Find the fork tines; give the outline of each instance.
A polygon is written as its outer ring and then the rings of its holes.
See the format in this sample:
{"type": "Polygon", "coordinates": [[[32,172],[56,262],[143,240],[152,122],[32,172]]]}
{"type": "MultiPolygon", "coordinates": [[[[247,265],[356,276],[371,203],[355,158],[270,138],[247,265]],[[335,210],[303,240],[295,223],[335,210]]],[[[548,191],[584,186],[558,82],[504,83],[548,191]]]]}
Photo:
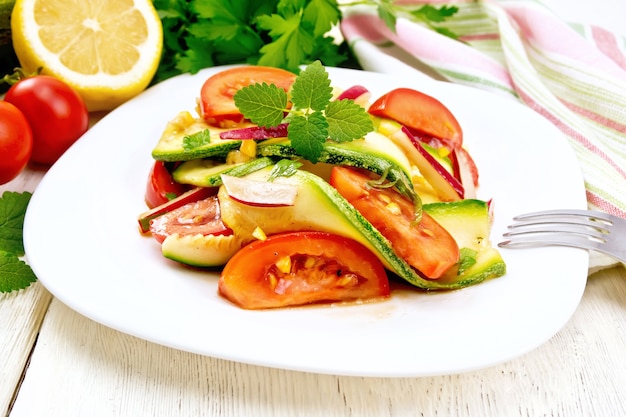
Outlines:
{"type": "Polygon", "coordinates": [[[512,219],[516,222],[508,226],[508,231],[502,235],[509,240],[500,243],[499,246],[533,246],[538,244],[551,245],[561,245],[581,247],[587,249],[594,249],[600,244],[605,243],[611,227],[614,222],[613,216],[605,213],[571,209],[567,210],[550,210],[518,215],[512,219]]]}

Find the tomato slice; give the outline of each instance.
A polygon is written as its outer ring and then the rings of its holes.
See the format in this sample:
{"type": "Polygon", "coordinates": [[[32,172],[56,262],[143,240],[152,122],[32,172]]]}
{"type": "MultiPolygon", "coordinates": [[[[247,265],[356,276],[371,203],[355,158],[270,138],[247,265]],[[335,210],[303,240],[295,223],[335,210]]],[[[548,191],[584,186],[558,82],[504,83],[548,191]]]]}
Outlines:
{"type": "Polygon", "coordinates": [[[152,209],[166,203],[171,200],[181,195],[190,189],[189,185],[185,185],[175,182],[165,162],[156,160],[151,169],[146,187],[145,197],[145,201],[148,207],[152,209]]]}
{"type": "Polygon", "coordinates": [[[463,134],[460,124],[450,110],[438,100],[419,91],[407,88],[399,88],[389,92],[378,99],[368,108],[369,113],[376,116],[394,120],[415,131],[423,140],[428,141],[421,133],[433,136],[449,149],[452,150],[461,148],[463,140],[463,134]]]}
{"type": "Polygon", "coordinates": [[[335,166],[331,172],[330,182],[344,198],[345,198],[384,236],[389,240],[396,254],[405,260],[427,278],[436,279],[459,261],[459,249],[455,240],[448,231],[423,211],[421,222],[415,223],[414,204],[392,188],[376,188],[369,185],[371,178],[368,171],[351,168],[335,166]]]}
{"type": "Polygon", "coordinates": [[[348,238],[323,232],[290,232],[270,236],[265,240],[256,241],[244,247],[234,255],[224,268],[219,280],[219,294],[241,307],[247,309],[260,309],[302,305],[316,303],[363,300],[377,298],[383,299],[388,297],[390,293],[388,278],[382,264],[375,255],[361,244],[348,238]]]}
{"type": "Polygon", "coordinates": [[[190,203],[164,214],[150,221],[150,231],[156,240],[161,243],[170,235],[176,233],[180,236],[200,234],[203,235],[230,235],[234,232],[222,222],[218,197],[215,195],[205,199],[190,203]]]}
{"type": "Polygon", "coordinates": [[[206,80],[201,89],[201,113],[208,124],[225,128],[233,127],[245,120],[235,104],[233,97],[238,90],[251,84],[262,83],[274,84],[288,92],[296,77],[294,73],[279,68],[259,66],[243,66],[225,70],[215,74],[206,80]]]}

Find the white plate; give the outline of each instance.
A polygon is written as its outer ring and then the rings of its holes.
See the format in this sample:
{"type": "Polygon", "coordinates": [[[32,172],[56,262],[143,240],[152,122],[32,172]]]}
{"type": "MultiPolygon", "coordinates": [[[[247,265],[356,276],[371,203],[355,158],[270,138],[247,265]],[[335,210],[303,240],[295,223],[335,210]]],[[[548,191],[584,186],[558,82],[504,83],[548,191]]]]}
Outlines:
{"type": "MultiPolygon", "coordinates": [[[[579,303],[586,281],[588,258],[586,251],[564,248],[501,250],[509,269],[506,276],[460,291],[436,293],[406,292],[394,294],[389,301],[362,306],[314,307],[269,311],[243,311],[217,296],[217,274],[187,270],[163,258],[155,241],[138,233],[136,218],[144,209],[144,188],[152,161],[150,153],[167,121],[184,109],[193,111],[203,80],[221,68],[212,68],[193,76],[179,76],[153,87],[103,118],[52,167],[35,191],[26,215],[24,237],[28,260],[44,287],[72,309],[109,327],[173,348],[235,361],[294,370],[358,376],[423,376],[457,373],[494,365],[528,352],[548,340],[565,325],[579,303]]],[[[468,149],[473,153],[481,172],[480,198],[494,200],[495,216],[492,238],[496,242],[514,214],[540,209],[586,207],[583,184],[576,160],[564,138],[553,126],[520,104],[479,91],[451,84],[398,79],[361,71],[328,69],[334,84],[345,88],[358,83],[368,87],[375,98],[397,86],[415,87],[436,97],[448,105],[463,126],[468,149]]]]}

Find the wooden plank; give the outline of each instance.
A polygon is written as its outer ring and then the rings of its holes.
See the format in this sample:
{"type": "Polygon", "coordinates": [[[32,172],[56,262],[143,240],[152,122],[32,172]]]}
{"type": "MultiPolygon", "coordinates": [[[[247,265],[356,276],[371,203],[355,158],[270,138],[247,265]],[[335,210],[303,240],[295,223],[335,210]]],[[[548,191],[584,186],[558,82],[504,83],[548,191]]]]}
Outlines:
{"type": "Polygon", "coordinates": [[[297,416],[388,416],[429,415],[480,416],[544,415],[570,417],[587,416],[626,415],[626,362],[623,357],[626,340],[626,272],[620,267],[600,272],[591,277],[581,305],[567,326],[555,337],[536,350],[502,365],[461,375],[399,379],[343,377],[296,372],[253,366],[205,357],[159,346],[105,327],[78,314],[57,301],[53,300],[23,385],[10,417],[123,416],[297,416]]]}

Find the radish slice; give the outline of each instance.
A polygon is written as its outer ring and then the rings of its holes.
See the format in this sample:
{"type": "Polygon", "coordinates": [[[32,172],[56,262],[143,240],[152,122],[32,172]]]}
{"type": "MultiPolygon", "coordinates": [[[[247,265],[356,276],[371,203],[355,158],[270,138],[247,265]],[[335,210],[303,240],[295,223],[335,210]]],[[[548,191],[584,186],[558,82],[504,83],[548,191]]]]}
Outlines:
{"type": "Polygon", "coordinates": [[[262,181],[258,181],[226,175],[221,175],[222,182],[229,196],[233,199],[243,204],[254,206],[272,207],[283,206],[293,206],[298,192],[298,186],[295,184],[290,184],[262,181]]]}
{"type": "Polygon", "coordinates": [[[348,99],[357,101],[356,100],[365,94],[369,94],[369,90],[365,87],[360,85],[356,85],[347,89],[340,94],[337,99],[340,100],[348,99]]]}
{"type": "Polygon", "coordinates": [[[460,181],[463,186],[465,198],[476,198],[477,194],[476,190],[478,183],[478,170],[473,160],[469,154],[465,149],[461,148],[453,152],[455,162],[455,170],[460,181]]]}
{"type": "Polygon", "coordinates": [[[463,199],[464,193],[462,184],[452,175],[434,158],[428,153],[419,140],[415,138],[407,128],[403,126],[400,130],[393,132],[390,137],[406,154],[411,162],[415,165],[426,180],[430,184],[437,195],[444,201],[457,201],[463,199]]]}
{"type": "Polygon", "coordinates": [[[147,233],[150,229],[150,221],[164,214],[190,203],[202,200],[216,194],[217,190],[217,187],[208,188],[206,187],[198,187],[188,191],[174,199],[141,214],[138,219],[139,226],[141,233],[147,233]]]}
{"type": "Polygon", "coordinates": [[[220,133],[220,139],[226,139],[244,140],[253,139],[265,139],[283,137],[287,137],[287,128],[288,124],[284,123],[273,127],[265,127],[257,126],[239,129],[235,129],[223,132],[220,133]]]}

